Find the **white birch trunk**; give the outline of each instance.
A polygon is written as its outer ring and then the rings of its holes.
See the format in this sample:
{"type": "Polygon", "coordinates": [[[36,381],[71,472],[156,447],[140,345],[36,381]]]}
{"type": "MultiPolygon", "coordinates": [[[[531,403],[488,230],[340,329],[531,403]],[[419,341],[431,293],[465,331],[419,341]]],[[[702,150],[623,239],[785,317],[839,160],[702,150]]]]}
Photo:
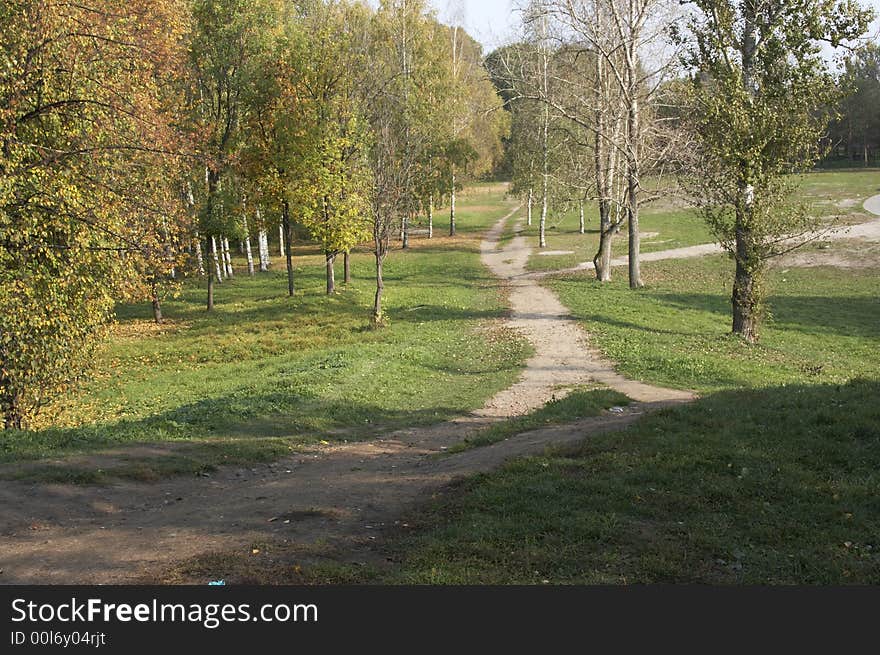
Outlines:
{"type": "Polygon", "coordinates": [[[452,173],[451,196],[450,221],[450,236],[455,236],[456,232],[456,178],[454,168],[452,173]]]}
{"type": "Polygon", "coordinates": [[[230,250],[229,241],[227,237],[222,238],[223,251],[224,263],[226,271],[227,277],[234,278],[234,272],[232,264],[231,254],[230,250]]]}
{"type": "Polygon", "coordinates": [[[260,269],[261,272],[268,272],[270,262],[269,253],[268,237],[266,229],[260,229],[258,236],[259,247],[260,269]]]}
{"type": "Polygon", "coordinates": [[[429,196],[428,213],[428,237],[429,239],[433,238],[433,195],[429,196]]]}
{"type": "Polygon", "coordinates": [[[216,237],[212,236],[211,238],[212,244],[213,261],[216,273],[216,279],[218,283],[222,283],[224,277],[220,262],[220,257],[218,253],[218,248],[217,244],[216,237]]]}
{"type": "Polygon", "coordinates": [[[533,208],[534,190],[530,187],[528,192],[527,209],[527,226],[531,227],[533,220],[533,208]]]}
{"type": "Polygon", "coordinates": [[[285,246],[284,231],[283,225],[279,225],[279,251],[281,258],[286,256],[285,246]]]}
{"type": "Polygon", "coordinates": [[[197,260],[198,272],[201,277],[205,277],[204,259],[201,245],[200,240],[198,233],[196,233],[195,240],[195,251],[197,260]]]}
{"type": "MultiPolygon", "coordinates": [[[[549,178],[549,131],[550,115],[549,104],[544,103],[542,145],[542,205],[539,228],[539,248],[546,248],[546,224],[548,208],[549,178]]],[[[544,14],[542,22],[542,46],[543,88],[544,97],[549,98],[549,57],[547,39],[547,16],[544,14]]]]}
{"type": "Polygon", "coordinates": [[[251,240],[248,226],[247,215],[243,214],[243,226],[245,234],[244,245],[248,271],[249,276],[254,276],[255,272],[254,261],[251,244],[251,240]]]}

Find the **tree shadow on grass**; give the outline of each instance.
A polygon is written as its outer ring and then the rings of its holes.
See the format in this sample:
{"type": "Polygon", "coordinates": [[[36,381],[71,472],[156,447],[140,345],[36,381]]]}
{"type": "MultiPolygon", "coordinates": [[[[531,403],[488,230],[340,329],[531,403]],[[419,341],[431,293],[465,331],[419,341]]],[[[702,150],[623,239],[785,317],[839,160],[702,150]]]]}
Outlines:
{"type": "Polygon", "coordinates": [[[318,439],[337,439],[357,440],[369,438],[381,432],[401,427],[420,426],[441,422],[464,413],[461,407],[393,408],[368,402],[349,400],[328,400],[301,395],[274,392],[249,394],[234,393],[202,400],[136,420],[120,420],[115,422],[71,428],[52,428],[30,432],[8,431],[0,432],[0,462],[11,462],[92,452],[97,450],[135,444],[220,439],[268,439],[282,437],[301,443],[313,442],[318,439]]]}
{"type": "Polygon", "coordinates": [[[442,563],[444,582],[460,584],[530,584],[539,561],[542,575],[561,584],[631,583],[802,584],[877,583],[880,579],[880,562],[873,551],[880,526],[880,508],[876,494],[880,455],[880,380],[858,380],[845,385],[798,385],[718,392],[690,404],[650,414],[624,432],[587,436],[581,444],[513,463],[492,474],[468,479],[436,502],[411,512],[410,530],[383,546],[383,554],[403,563],[395,574],[411,583],[434,582],[442,563]]]}
{"type": "MultiPolygon", "coordinates": [[[[771,295],[766,302],[770,312],[772,324],[780,329],[791,330],[807,333],[820,333],[846,336],[880,338],[880,298],[864,296],[793,296],[771,295]]],[[[730,300],[724,296],[707,294],[648,293],[649,297],[661,304],[685,311],[695,310],[712,313],[726,317],[731,313],[730,300]]]]}

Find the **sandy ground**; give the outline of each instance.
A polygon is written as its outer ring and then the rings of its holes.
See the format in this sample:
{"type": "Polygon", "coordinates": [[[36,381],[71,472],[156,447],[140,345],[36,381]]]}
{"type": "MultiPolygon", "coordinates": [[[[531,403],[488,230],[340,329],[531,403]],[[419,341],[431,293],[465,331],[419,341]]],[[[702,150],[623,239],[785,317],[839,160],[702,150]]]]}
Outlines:
{"type": "Polygon", "coordinates": [[[72,584],[77,583],[122,583],[158,579],[173,563],[217,551],[248,552],[254,543],[281,543],[299,548],[321,549],[331,543],[337,552],[382,536],[377,527],[394,521],[458,477],[495,468],[510,457],[542,451],[549,445],[577,441],[595,433],[620,429],[636,421],[646,411],[691,400],[692,394],[645,385],[622,377],[590,347],[585,335],[553,293],[523,275],[531,250],[520,236],[499,250],[498,239],[514,211],[487,233],[480,257],[496,276],[510,283],[510,326],[524,333],[536,350],[518,382],[495,396],[474,414],[432,427],[398,431],[369,442],[324,447],[272,464],[246,469],[224,469],[208,477],[171,479],[155,483],[123,482],[104,487],[3,482],[0,493],[0,583],[72,584]],[[494,445],[444,457],[436,456],[481,425],[533,410],[571,386],[591,382],[606,384],[637,400],[624,411],[512,437],[494,445]]]}

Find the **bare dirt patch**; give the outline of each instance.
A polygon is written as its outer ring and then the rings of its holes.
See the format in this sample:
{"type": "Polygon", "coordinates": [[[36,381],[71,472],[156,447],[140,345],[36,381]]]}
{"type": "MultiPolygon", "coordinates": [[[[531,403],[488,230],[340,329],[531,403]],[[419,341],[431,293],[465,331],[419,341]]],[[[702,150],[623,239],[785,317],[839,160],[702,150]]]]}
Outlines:
{"type": "Polygon", "coordinates": [[[779,259],[775,264],[775,268],[780,269],[791,268],[832,267],[846,269],[857,269],[880,268],[880,239],[848,239],[799,249],[779,259]]]}

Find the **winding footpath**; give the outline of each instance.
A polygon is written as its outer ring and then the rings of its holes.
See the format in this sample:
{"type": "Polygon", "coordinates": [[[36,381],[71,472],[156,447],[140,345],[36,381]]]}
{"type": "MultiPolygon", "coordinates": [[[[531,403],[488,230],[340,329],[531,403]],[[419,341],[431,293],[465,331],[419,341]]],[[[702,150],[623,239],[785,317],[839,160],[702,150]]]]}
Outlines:
{"type": "Polygon", "coordinates": [[[176,478],[155,483],[122,482],[105,487],[2,482],[0,490],[0,583],[86,584],[154,581],[174,563],[212,552],[249,553],[253,543],[274,543],[304,554],[330,549],[344,558],[360,555],[382,537],[381,528],[395,522],[457,477],[493,469],[511,457],[543,451],[548,445],[575,442],[593,434],[622,429],[650,410],[691,400],[694,395],[627,380],[589,346],[587,336],[552,292],[523,275],[531,249],[520,236],[499,249],[500,234],[519,208],[504,216],[487,234],[481,248],[482,260],[496,276],[509,285],[511,312],[508,323],[527,337],[535,349],[519,380],[469,416],[430,427],[401,430],[371,441],[316,448],[275,463],[243,469],[226,468],[204,478],[176,478]],[[607,385],[636,400],[623,411],[517,435],[493,445],[443,457],[435,457],[479,426],[533,410],[572,386],[594,382],[607,385]]]}

